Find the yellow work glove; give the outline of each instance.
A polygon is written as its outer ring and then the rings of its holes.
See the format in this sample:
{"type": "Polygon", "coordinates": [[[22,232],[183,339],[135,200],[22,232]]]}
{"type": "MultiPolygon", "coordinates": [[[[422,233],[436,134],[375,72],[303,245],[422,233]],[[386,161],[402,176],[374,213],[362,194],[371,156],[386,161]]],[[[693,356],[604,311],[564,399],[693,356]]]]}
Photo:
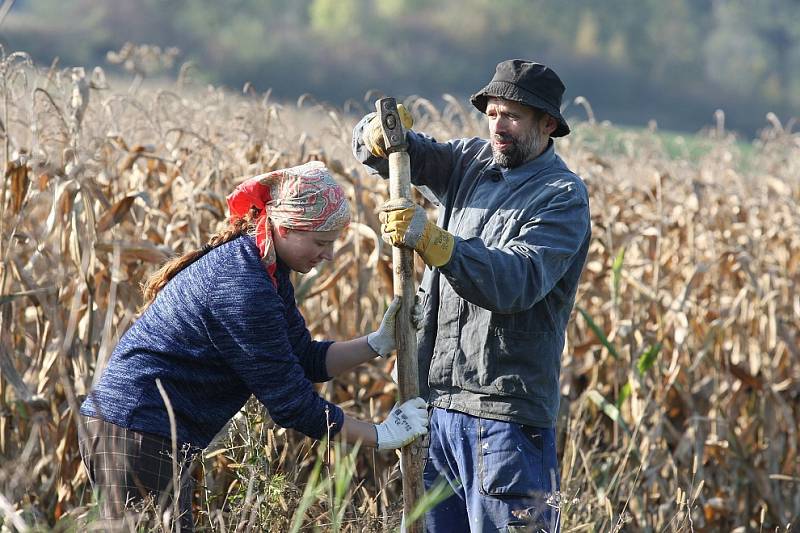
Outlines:
{"type": "MultiPolygon", "coordinates": [[[[382,126],[379,117],[376,113],[364,129],[362,135],[363,144],[375,157],[387,158],[382,126]]],[[[408,110],[402,104],[398,104],[397,108],[402,124],[405,129],[410,129],[413,125],[413,118],[408,110]]]]}
{"type": "Polygon", "coordinates": [[[451,258],[455,242],[453,235],[427,220],[427,214],[423,208],[406,199],[388,201],[381,206],[379,217],[382,223],[382,239],[393,246],[412,248],[419,254],[427,265],[434,267],[439,267],[446,264],[451,258]]]}

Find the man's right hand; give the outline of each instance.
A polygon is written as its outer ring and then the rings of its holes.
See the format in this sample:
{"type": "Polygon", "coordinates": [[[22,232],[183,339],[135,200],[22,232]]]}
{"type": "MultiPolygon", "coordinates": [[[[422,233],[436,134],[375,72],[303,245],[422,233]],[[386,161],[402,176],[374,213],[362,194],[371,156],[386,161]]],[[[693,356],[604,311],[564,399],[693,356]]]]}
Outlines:
{"type": "MultiPolygon", "coordinates": [[[[363,130],[362,139],[364,145],[372,155],[382,158],[387,158],[382,126],[378,115],[374,114],[367,125],[363,130]]],[[[397,109],[404,129],[410,129],[413,125],[413,118],[408,110],[402,104],[398,104],[397,109]]]]}

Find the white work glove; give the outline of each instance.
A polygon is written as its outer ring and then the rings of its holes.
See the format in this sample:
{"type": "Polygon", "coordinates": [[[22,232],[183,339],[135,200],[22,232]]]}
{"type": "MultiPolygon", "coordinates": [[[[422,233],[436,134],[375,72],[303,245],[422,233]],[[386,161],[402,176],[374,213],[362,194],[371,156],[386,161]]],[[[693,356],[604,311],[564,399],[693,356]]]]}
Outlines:
{"type": "Polygon", "coordinates": [[[383,450],[401,448],[419,436],[427,434],[428,430],[428,418],[427,403],[421,398],[417,397],[409,400],[400,405],[395,405],[384,422],[375,425],[377,436],[377,450],[383,450]]]}
{"type": "Polygon", "coordinates": [[[368,334],[367,341],[372,350],[382,357],[388,356],[391,352],[395,350],[395,318],[401,302],[400,297],[395,297],[390,304],[384,315],[380,325],[377,331],[368,334]]]}

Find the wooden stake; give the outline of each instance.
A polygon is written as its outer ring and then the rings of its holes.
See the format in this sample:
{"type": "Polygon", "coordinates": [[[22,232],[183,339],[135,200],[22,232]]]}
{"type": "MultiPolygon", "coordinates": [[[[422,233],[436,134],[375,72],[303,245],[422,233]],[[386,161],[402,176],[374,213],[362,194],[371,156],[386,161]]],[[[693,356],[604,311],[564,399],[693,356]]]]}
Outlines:
{"type": "MultiPolygon", "coordinates": [[[[415,298],[414,259],[414,250],[393,247],[393,277],[394,295],[402,297],[402,303],[396,317],[396,334],[398,382],[401,402],[419,395],[416,329],[413,325],[411,319],[415,298]]],[[[397,111],[395,98],[383,98],[376,103],[377,110],[383,126],[385,144],[389,153],[390,199],[411,199],[410,162],[406,149],[405,134],[397,111]]],[[[410,525],[407,520],[413,509],[424,493],[422,473],[424,456],[419,438],[401,449],[403,465],[403,490],[405,531],[409,533],[422,533],[424,529],[424,516],[410,525]]]]}

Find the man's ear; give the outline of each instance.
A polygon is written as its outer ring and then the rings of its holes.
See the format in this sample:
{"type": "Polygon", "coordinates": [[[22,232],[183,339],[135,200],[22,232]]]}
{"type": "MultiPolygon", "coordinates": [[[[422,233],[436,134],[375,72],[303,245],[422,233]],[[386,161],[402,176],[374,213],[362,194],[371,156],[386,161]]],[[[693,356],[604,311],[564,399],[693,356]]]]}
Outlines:
{"type": "Polygon", "coordinates": [[[558,123],[556,119],[549,114],[545,114],[544,131],[547,135],[551,135],[558,127],[558,123]]]}

